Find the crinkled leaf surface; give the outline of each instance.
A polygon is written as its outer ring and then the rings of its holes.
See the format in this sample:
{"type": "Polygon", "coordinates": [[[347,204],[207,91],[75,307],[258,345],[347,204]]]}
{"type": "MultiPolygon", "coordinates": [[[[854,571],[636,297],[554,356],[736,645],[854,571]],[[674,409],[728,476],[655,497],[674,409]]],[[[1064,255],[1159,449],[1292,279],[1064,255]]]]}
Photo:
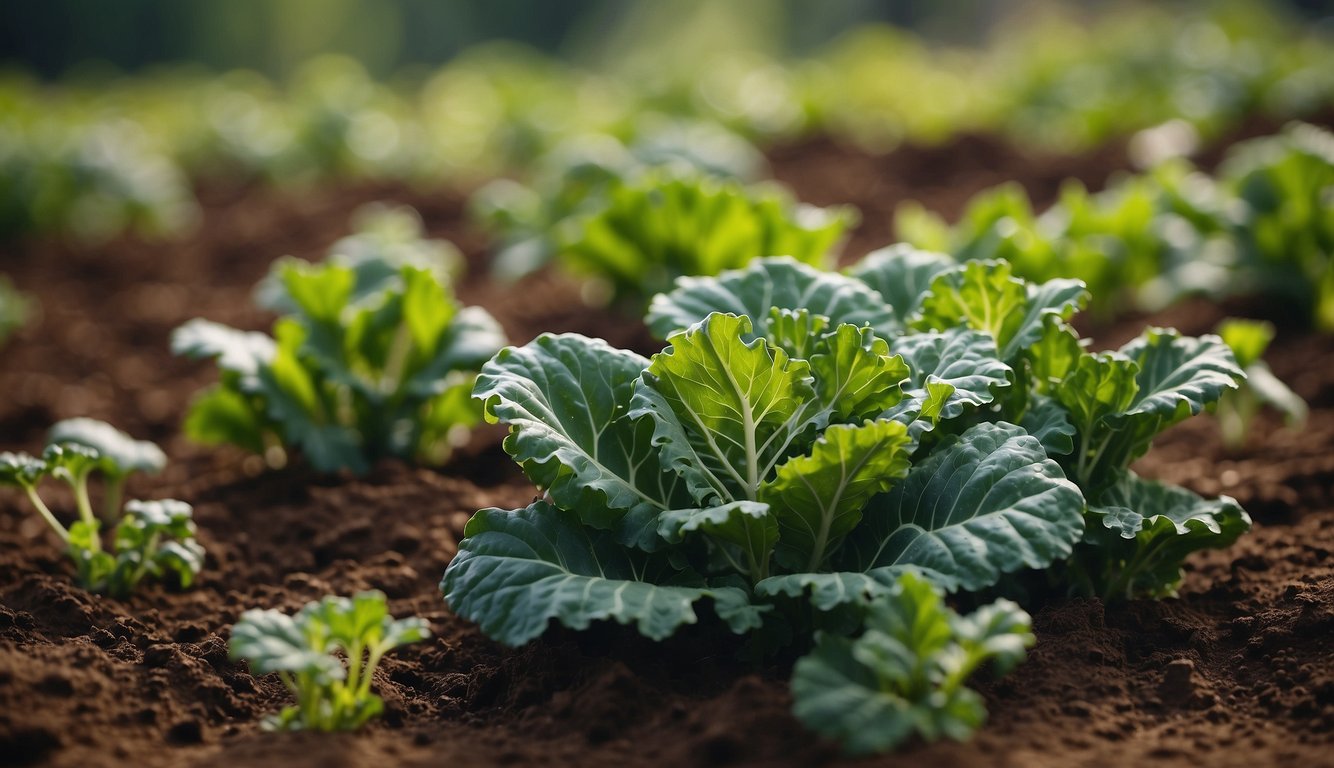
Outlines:
{"type": "Polygon", "coordinates": [[[863,507],[872,496],[886,490],[907,473],[913,444],[906,425],[892,421],[872,421],[861,425],[836,425],[829,427],[806,455],[794,457],[778,467],[776,476],[760,488],[759,498],[770,505],[780,535],[777,558],[788,569],[812,572],[820,570],[825,558],[860,521],[863,507]]]}
{"type": "Polygon", "coordinates": [[[1251,526],[1251,518],[1233,498],[1225,496],[1207,500],[1187,489],[1140,478],[1127,472],[1121,480],[1102,493],[1090,507],[1086,541],[1098,549],[1097,557],[1114,561],[1112,580],[1100,588],[1116,590],[1108,597],[1159,596],[1171,594],[1181,578],[1181,567],[1186,557],[1197,550],[1228,547],[1251,526]]]}
{"type": "Polygon", "coordinates": [[[936,276],[914,322],[917,327],[944,330],[961,325],[986,332],[995,339],[1001,360],[1013,364],[1024,350],[1042,336],[1049,317],[1064,321],[1087,302],[1088,292],[1081,281],[1066,279],[1054,279],[1041,284],[1031,284],[1013,277],[1010,265],[1004,262],[980,261],[965,264],[936,276]]]}
{"type": "Polygon", "coordinates": [[[749,318],[715,313],[688,330],[671,336],[669,350],[654,356],[640,389],[658,394],[657,398],[636,393],[632,416],[646,415],[657,423],[653,439],[668,466],[683,473],[698,503],[707,504],[715,497],[722,502],[755,498],[759,487],[798,436],[817,424],[819,411],[811,406],[815,396],[808,362],[788,358],[785,352],[758,338],[748,343],[743,340],[752,329],[749,318]]]}
{"type": "Polygon", "coordinates": [[[909,565],[940,575],[944,586],[974,591],[994,584],[1001,574],[1025,568],[1042,568],[1068,555],[1083,531],[1084,500],[1079,490],[1046,455],[1039,442],[1015,425],[983,422],[947,442],[910,470],[906,478],[887,493],[870,501],[861,526],[848,537],[836,569],[858,572],[909,565]]]}
{"type": "Polygon", "coordinates": [[[967,408],[988,404],[995,400],[997,390],[1010,386],[1011,368],[998,358],[994,341],[988,334],[975,330],[955,329],[940,333],[913,334],[895,339],[891,350],[902,356],[910,371],[911,388],[908,392],[910,399],[923,404],[930,400],[927,385],[944,383],[954,388],[947,393],[937,386],[935,394],[945,398],[939,404],[939,418],[946,419],[957,417],[967,408]]]}
{"type": "Polygon", "coordinates": [[[870,329],[844,324],[838,326],[817,345],[809,360],[819,397],[838,420],[857,421],[877,415],[894,406],[902,397],[901,385],[908,379],[909,371],[901,356],[890,354],[889,344],[870,329]]]}
{"type": "Polygon", "coordinates": [[[829,319],[834,324],[869,325],[885,336],[895,331],[899,326],[883,297],[859,280],[834,273],[825,272],[787,257],[759,258],[745,268],[725,272],[715,277],[683,277],[678,279],[674,291],[654,297],[645,320],[656,337],[665,339],[672,333],[689,327],[714,312],[749,316],[756,325],[751,331],[757,336],[769,336],[770,308],[795,310],[802,309],[829,319]]]}
{"type": "Polygon", "coordinates": [[[627,416],[631,393],[649,361],[631,352],[614,349],[602,341],[573,334],[543,335],[524,347],[504,349],[482,368],[473,395],[485,402],[488,420],[504,422],[511,427],[504,447],[535,484],[546,489],[558,506],[576,511],[586,523],[603,528],[613,527],[627,512],[637,515],[690,506],[675,476],[665,472],[658,450],[651,444],[653,421],[627,416]]]}
{"type": "Polygon", "coordinates": [[[678,542],[688,534],[699,532],[717,540],[739,547],[746,556],[751,567],[757,569],[766,562],[779,536],[778,524],[771,513],[768,504],[743,499],[716,507],[667,511],[660,516],[659,535],[670,542],[678,542]]]}
{"type": "Polygon", "coordinates": [[[487,509],[479,511],[469,523],[458,553],[447,569],[441,587],[453,611],[479,624],[488,636],[511,645],[520,645],[540,636],[552,618],[573,629],[586,629],[593,621],[609,619],[635,627],[645,636],[658,641],[674,633],[680,626],[697,622],[694,605],[705,597],[716,597],[730,609],[724,618],[738,632],[755,627],[758,613],[739,609],[747,602],[744,593],[735,587],[711,587],[690,583],[690,577],[672,568],[665,558],[621,546],[611,535],[584,527],[575,515],[539,501],[524,509],[509,511],[487,509]]]}

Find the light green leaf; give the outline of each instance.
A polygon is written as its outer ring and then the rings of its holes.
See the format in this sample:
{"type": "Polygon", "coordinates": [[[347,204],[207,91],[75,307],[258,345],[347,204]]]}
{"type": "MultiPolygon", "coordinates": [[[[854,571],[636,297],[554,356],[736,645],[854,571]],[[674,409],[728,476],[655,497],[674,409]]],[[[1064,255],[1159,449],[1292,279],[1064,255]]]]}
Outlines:
{"type": "Polygon", "coordinates": [[[440,348],[439,342],[456,315],[458,305],[437,276],[427,270],[405,265],[400,272],[403,284],[402,305],[402,318],[409,330],[416,349],[428,354],[440,348]]]}
{"type": "Polygon", "coordinates": [[[1053,279],[1041,284],[1028,284],[1025,314],[1011,336],[1001,344],[1000,358],[1011,364],[1028,348],[1044,336],[1046,327],[1056,320],[1065,321],[1088,303],[1090,294],[1082,281],[1070,279],[1053,279]]]}
{"type": "Polygon", "coordinates": [[[1138,364],[1117,353],[1083,353],[1075,360],[1075,364],[1067,375],[1053,390],[1053,397],[1069,412],[1072,422],[1080,434],[1091,434],[1101,419],[1125,412],[1134,400],[1138,391],[1136,379],[1138,364]]]}
{"type": "Polygon", "coordinates": [[[198,392],[192,402],[182,430],[191,441],[207,445],[230,443],[256,453],[265,451],[263,413],[251,404],[248,396],[236,390],[221,386],[215,386],[198,392]]]}
{"type": "Polygon", "coordinates": [[[233,627],[229,646],[231,658],[237,660],[244,658],[249,661],[252,671],[258,674],[277,672],[311,673],[323,684],[346,678],[346,671],[338,659],[326,653],[324,648],[313,648],[304,628],[297,619],[276,610],[251,609],[244,612],[233,627]]]}
{"type": "Polygon", "coordinates": [[[772,307],[769,312],[769,322],[766,337],[772,345],[781,348],[794,358],[809,359],[814,350],[822,344],[830,324],[829,319],[805,309],[791,309],[772,307]]]}
{"type": "Polygon", "coordinates": [[[1066,323],[1048,319],[1042,333],[1027,350],[1027,356],[1031,366],[1033,387],[1040,393],[1052,393],[1059,384],[1067,378],[1086,354],[1078,336],[1066,323]]]}
{"type": "Polygon", "coordinates": [[[759,499],[770,504],[780,535],[777,556],[780,563],[793,570],[819,571],[826,557],[861,520],[862,510],[873,495],[887,490],[907,473],[913,446],[906,425],[892,421],[876,421],[858,425],[836,425],[829,427],[806,455],[794,457],[778,467],[775,478],[760,486],[759,499]]]}
{"type": "Polygon", "coordinates": [[[884,298],[859,280],[834,273],[825,272],[787,257],[757,259],[745,268],[725,272],[715,277],[680,277],[671,292],[654,297],[645,320],[656,337],[665,339],[672,333],[689,327],[714,312],[749,316],[754,323],[754,336],[770,337],[770,309],[805,310],[828,319],[833,324],[869,325],[883,335],[891,334],[900,327],[884,298]]]}
{"type": "Polygon", "coordinates": [[[520,645],[540,636],[553,618],[571,629],[585,629],[594,621],[611,619],[625,625],[634,624],[641,634],[658,641],[672,634],[683,625],[696,623],[695,603],[723,592],[734,632],[753,628],[753,616],[736,609],[745,595],[738,588],[680,584],[685,576],[670,567],[665,558],[625,548],[607,534],[583,527],[575,515],[540,501],[522,510],[483,509],[468,524],[457,554],[446,571],[441,586],[449,605],[459,616],[478,623],[487,635],[509,645],[520,645]]]}
{"type": "Polygon", "coordinates": [[[1013,277],[1008,263],[991,261],[971,261],[935,276],[928,293],[922,299],[918,313],[912,321],[913,328],[942,331],[962,326],[989,334],[1000,349],[1016,334],[1023,320],[1027,302],[1027,291],[1025,282],[1013,277]]]}
{"type": "Polygon", "coordinates": [[[848,537],[836,569],[863,573],[892,566],[915,565],[949,579],[944,585],[974,591],[994,584],[1002,574],[1025,568],[1043,568],[1068,555],[1083,531],[1084,500],[1078,488],[1066,478],[1037,441],[1015,425],[984,422],[941,444],[931,455],[913,467],[903,481],[868,505],[861,526],[848,537]]]}
{"type": "Polygon", "coordinates": [[[350,303],[355,288],[356,274],[352,268],[331,263],[313,264],[295,258],[282,262],[278,267],[281,281],[289,296],[300,312],[316,323],[339,324],[344,310],[350,303]]]}
{"type": "MultiPolygon", "coordinates": [[[[750,318],[714,313],[697,325],[668,339],[672,347],[652,358],[642,386],[662,396],[661,404],[638,397],[635,414],[648,413],[659,424],[653,439],[670,467],[701,467],[719,481],[710,489],[723,502],[756,498],[757,489],[787,452],[794,439],[814,423],[808,405],[815,398],[808,362],[790,359],[783,350],[769,346],[764,340],[742,341],[751,330],[750,318]],[[661,412],[662,402],[670,408],[670,414],[661,412]]],[[[692,490],[701,504],[708,502],[692,482],[692,490]]]]}
{"type": "Polygon", "coordinates": [[[610,529],[626,514],[641,515],[690,505],[675,476],[665,472],[657,449],[651,444],[653,422],[626,414],[633,387],[649,363],[646,359],[581,335],[543,335],[524,347],[504,349],[482,368],[473,396],[485,402],[487,418],[511,426],[504,447],[536,485],[545,488],[559,507],[577,511],[586,524],[610,529]]]}
{"type": "Polygon", "coordinates": [[[821,401],[831,410],[835,418],[842,421],[859,421],[883,412],[896,404],[903,396],[900,386],[908,379],[909,369],[900,355],[891,355],[888,343],[875,335],[871,329],[844,324],[837,326],[816,349],[820,350],[808,358],[821,401]]]}

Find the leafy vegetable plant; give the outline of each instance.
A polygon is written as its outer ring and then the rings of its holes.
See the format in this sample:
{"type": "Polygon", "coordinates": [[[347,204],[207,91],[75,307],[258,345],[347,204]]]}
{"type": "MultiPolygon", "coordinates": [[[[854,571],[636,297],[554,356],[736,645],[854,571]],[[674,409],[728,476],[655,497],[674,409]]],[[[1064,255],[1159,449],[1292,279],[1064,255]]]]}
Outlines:
{"type": "Polygon", "coordinates": [[[1235,392],[1226,393],[1219,402],[1217,414],[1225,444],[1236,449],[1245,443],[1254,418],[1262,407],[1270,406],[1282,413],[1290,425],[1297,425],[1305,421],[1308,409],[1304,400],[1273,374],[1262,357],[1273,338],[1275,328],[1266,322],[1229,318],[1218,326],[1218,334],[1229,347],[1246,374],[1246,379],[1235,392]]]}
{"type": "Polygon", "coordinates": [[[812,730],[840,741],[848,753],[861,754],[890,750],[915,734],[932,741],[944,736],[963,741],[985,721],[987,711],[979,694],[963,685],[974,671],[990,660],[999,676],[1024,659],[1025,649],[1035,643],[1028,614],[1004,598],[963,617],[949,608],[931,582],[904,573],[893,597],[870,604],[862,634],[855,639],[821,632],[813,652],[797,662],[792,679],[795,715],[812,730]]]}
{"type": "Polygon", "coordinates": [[[274,730],[348,731],[357,729],[383,711],[383,701],[371,692],[372,676],[385,653],[397,647],[429,638],[428,622],[420,618],[393,619],[388,613],[384,594],[377,591],[366,591],[349,598],[330,596],[307,604],[293,616],[274,610],[251,609],[243,613],[231,631],[230,654],[233,659],[246,659],[255,674],[277,673],[297,701],[264,721],[264,727],[274,730]]]}
{"type": "MultiPolygon", "coordinates": [[[[1162,431],[1213,404],[1246,377],[1228,348],[1218,336],[1186,338],[1169,329],[1153,329],[1114,352],[1091,353],[1066,322],[1087,300],[1087,292],[1079,281],[1058,279],[1035,285],[1014,277],[1007,262],[979,260],[952,267],[947,257],[897,246],[872,254],[841,276],[778,260],[761,260],[750,267],[713,278],[683,278],[674,292],[657,298],[649,310],[649,326],[661,335],[713,310],[758,312],[761,303],[783,311],[800,306],[817,315],[851,317],[870,324],[907,357],[931,339],[971,332],[983,334],[993,346],[977,349],[968,356],[942,345],[927,367],[967,381],[979,371],[996,370],[995,396],[975,399],[969,420],[947,422],[959,426],[979,421],[1017,424],[1040,441],[1046,456],[1058,461],[1089,502],[1087,533],[1060,579],[1065,589],[1114,597],[1168,594],[1175,588],[1184,556],[1199,548],[1227,546],[1250,525],[1245,512],[1229,497],[1210,502],[1182,489],[1140,479],[1128,469],[1162,431]]],[[[951,397],[967,397],[969,387],[958,387],[951,397]]],[[[944,413],[955,414],[947,400],[944,413]]]]}
{"type": "Polygon", "coordinates": [[[176,500],[144,501],[132,500],[119,507],[120,489],[126,477],[134,471],[159,471],[166,459],[154,444],[135,440],[107,424],[89,419],[60,421],[52,430],[50,442],[40,457],[19,453],[0,453],[0,485],[21,487],[51,529],[60,537],[76,567],[80,585],[91,591],[123,598],[133,592],[144,578],[174,574],[182,587],[189,587],[202,567],[205,552],[196,540],[191,505],[176,500]],[[47,476],[65,482],[72,490],[80,519],[66,528],[42,499],[38,488],[47,476]],[[102,521],[94,514],[87,483],[94,473],[100,473],[105,481],[107,507],[102,521]],[[113,547],[105,550],[100,533],[103,521],[114,526],[113,547]]]}
{"type": "Polygon", "coordinates": [[[186,422],[186,434],[203,443],[231,443],[265,455],[271,465],[284,464],[289,448],[300,448],[312,466],[324,472],[344,468],[361,474],[382,457],[390,456],[442,462],[465,429],[478,421],[478,409],[468,398],[477,367],[505,343],[496,320],[480,308],[460,307],[441,271],[448,268],[431,248],[364,234],[318,265],[292,259],[278,261],[260,293],[266,304],[290,313],[276,321],[273,336],[241,331],[197,318],[173,333],[173,351],[190,356],[215,358],[221,371],[221,383],[196,398],[186,422]]]}
{"type": "Polygon", "coordinates": [[[684,275],[710,275],[745,264],[758,255],[789,255],[804,263],[825,265],[847,227],[855,221],[855,211],[848,207],[823,209],[794,203],[776,188],[748,187],[699,175],[676,177],[669,174],[651,173],[612,187],[603,206],[583,217],[568,220],[558,237],[560,258],[572,271],[604,281],[614,297],[639,302],[670,286],[673,278],[684,275]]]}
{"type": "Polygon", "coordinates": [[[1318,329],[1334,327],[1334,134],[1297,122],[1278,135],[1235,145],[1216,178],[1201,173],[1179,158],[1142,175],[1123,178],[1101,193],[1091,194],[1075,181],[1066,185],[1057,204],[1038,216],[1021,187],[1010,183],[976,195],[953,228],[915,204],[904,204],[896,214],[898,236],[917,246],[948,251],[962,260],[1004,259],[1026,279],[1079,278],[1093,290],[1095,312],[1104,317],[1126,303],[1155,310],[1187,294],[1257,293],[1302,307],[1318,329]]]}
{"type": "Polygon", "coordinates": [[[1069,556],[1083,529],[1084,499],[1036,439],[1015,423],[982,421],[977,415],[1012,386],[991,336],[968,329],[921,333],[892,346],[876,328],[898,322],[879,294],[860,281],[820,272],[790,259],[760,261],[748,274],[761,276],[763,313],[713,312],[669,337],[666,350],[648,359],[578,335],[544,335],[523,348],[507,348],[484,366],[475,391],[490,418],[511,425],[505,448],[549,497],[517,510],[482,509],[472,520],[441,585],[453,609],[502,642],[519,645],[539,635],[553,618],[574,629],[611,618],[658,640],[697,620],[696,605],[708,601],[717,617],[735,633],[752,633],[758,648],[787,635],[805,645],[814,629],[854,626],[876,600],[902,600],[905,573],[918,573],[949,589],[982,590],[1018,569],[1047,567],[1069,556]],[[781,305],[788,288],[817,311],[781,305]]]}
{"type": "Polygon", "coordinates": [[[665,171],[679,175],[700,175],[747,182],[755,179],[764,163],[763,155],[746,141],[715,123],[641,120],[635,127],[635,135],[625,145],[613,135],[600,133],[570,137],[540,157],[528,187],[511,179],[499,179],[482,186],[470,199],[471,215],[498,240],[492,271],[501,278],[517,278],[549,262],[559,249],[558,236],[569,220],[581,218],[605,207],[611,191],[644,174],[665,171]]]}

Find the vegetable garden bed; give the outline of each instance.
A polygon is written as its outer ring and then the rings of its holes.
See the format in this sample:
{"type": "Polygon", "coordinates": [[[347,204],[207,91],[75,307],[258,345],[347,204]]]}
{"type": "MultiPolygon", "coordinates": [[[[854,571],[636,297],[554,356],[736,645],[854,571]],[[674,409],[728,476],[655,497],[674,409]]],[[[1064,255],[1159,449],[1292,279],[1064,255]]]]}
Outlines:
{"type": "MultiPolygon", "coordinates": [[[[277,471],[235,449],[206,449],[187,442],[179,428],[192,395],[216,376],[209,366],[171,355],[170,330],[197,315],[246,330],[266,330],[273,318],[252,306],[251,290],[277,255],[315,258],[346,230],[350,211],[366,201],[392,199],[417,206],[431,233],[459,244],[472,268],[457,288],[461,301],[489,309],[517,344],[545,331],[583,332],[647,354],[656,348],[645,330],[617,315],[582,308],[577,285],[542,271],[509,286],[485,280],[484,237],[465,223],[463,197],[364,184],[302,194],[272,190],[204,190],[202,227],[186,240],[153,244],[118,240],[97,249],[37,242],[0,253],[0,269],[40,302],[42,314],[0,353],[0,450],[33,450],[50,424],[63,417],[89,415],[164,446],[171,462],[158,479],[131,478],[130,488],[191,502],[208,561],[195,588],[181,593],[151,585],[124,601],[88,595],[72,583],[59,547],[18,493],[0,496],[0,761],[90,765],[327,765],[433,764],[488,765],[804,765],[841,762],[838,750],[801,728],[790,714],[789,663],[753,669],[706,635],[688,630],[659,645],[616,625],[576,634],[558,628],[518,651],[503,648],[448,611],[437,587],[470,515],[481,507],[522,508],[535,490],[500,448],[501,428],[482,428],[452,464],[434,470],[385,459],[363,478],[315,473],[299,462],[277,471]],[[292,611],[309,601],[370,588],[386,592],[394,616],[425,616],[434,636],[385,658],[375,680],[386,714],[358,734],[261,734],[260,720],[288,702],[283,686],[228,659],[226,635],[243,610],[256,606],[292,611]]],[[[1175,326],[1188,335],[1209,332],[1225,314],[1253,314],[1279,325],[1268,365],[1311,404],[1310,422],[1298,433],[1266,414],[1242,451],[1227,451],[1212,420],[1195,419],[1164,436],[1136,470],[1208,495],[1231,494],[1252,514],[1256,528],[1231,548],[1192,557],[1180,599],[1117,604],[1074,599],[1035,607],[1031,658],[1002,681],[981,680],[991,719],[970,743],[912,744],[878,762],[932,765],[1218,764],[1334,764],[1334,364],[1334,338],[1298,330],[1282,308],[1191,301],[1160,314],[1084,330],[1099,348],[1118,346],[1148,325],[1175,326]]],[[[1119,146],[1076,158],[1036,158],[977,137],[935,149],[904,148],[880,161],[815,141],[774,151],[774,174],[808,202],[857,204],[864,222],[846,252],[854,257],[889,241],[890,213],[907,196],[952,217],[974,192],[1014,178],[1040,203],[1054,200],[1061,179],[1076,176],[1095,188],[1128,163],[1119,146]]]]}

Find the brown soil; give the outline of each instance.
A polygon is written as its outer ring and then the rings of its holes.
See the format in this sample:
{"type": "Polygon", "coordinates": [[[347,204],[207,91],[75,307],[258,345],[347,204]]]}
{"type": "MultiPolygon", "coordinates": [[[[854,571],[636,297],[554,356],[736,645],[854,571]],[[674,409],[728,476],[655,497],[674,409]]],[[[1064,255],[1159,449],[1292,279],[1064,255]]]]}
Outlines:
{"type": "MultiPolygon", "coordinates": [[[[575,635],[558,629],[523,650],[501,648],[449,612],[435,587],[469,515],[483,505],[524,505],[534,493],[498,448],[496,429],[483,430],[456,464],[436,469],[384,462],[365,478],[317,475],[297,464],[275,472],[237,451],[194,447],[177,434],[191,394],[213,378],[209,366],[173,359],[166,348],[170,329],[195,315],[258,330],[272,319],[250,307],[249,289],[278,254],[314,257],[346,230],[347,215],[362,201],[391,198],[419,206],[432,233],[454,239],[480,267],[483,239],[463,223],[461,196],[356,185],[304,194],[259,190],[209,193],[202,230],[172,244],[117,242],[97,250],[42,243],[0,249],[0,270],[41,301],[44,314],[0,352],[0,449],[37,449],[50,422],[79,414],[101,418],[163,445],[173,461],[161,477],[134,481],[131,492],[152,497],[176,496],[194,504],[208,561],[198,587],[182,593],[153,586],[125,602],[90,596],[74,587],[55,540],[18,494],[0,495],[0,763],[68,765],[693,765],[850,765],[791,719],[785,667],[749,668],[697,631],[657,646],[615,626],[575,635]],[[287,702],[281,684],[227,660],[226,637],[239,612],[252,606],[292,609],[313,598],[373,587],[388,593],[395,615],[420,614],[432,623],[434,639],[393,653],[375,679],[387,715],[357,735],[264,734],[258,721],[287,702]]],[[[1180,599],[1106,606],[1096,601],[1068,601],[1035,609],[1036,646],[1027,662],[1003,681],[982,681],[992,720],[971,743],[918,744],[867,764],[1064,766],[1077,765],[1334,765],[1334,340],[1284,329],[1269,362],[1314,407],[1308,429],[1294,433],[1267,417],[1243,452],[1227,453],[1206,418],[1174,431],[1140,467],[1143,472],[1241,499],[1256,520],[1256,529],[1233,548],[1193,559],[1180,599]]],[[[885,243],[893,205],[909,194],[952,216],[972,190],[1014,177],[1043,200],[1066,175],[1098,185],[1125,161],[1116,147],[1084,158],[1032,158],[985,139],[969,139],[943,149],[902,151],[876,160],[821,142],[776,151],[775,171],[812,202],[855,202],[865,215],[851,255],[885,243]]],[[[633,323],[582,308],[570,282],[543,273],[511,287],[472,277],[459,293],[495,312],[517,342],[544,330],[575,330],[642,345],[644,332],[633,323]]],[[[1150,320],[1198,332],[1210,329],[1223,310],[1195,303],[1100,332],[1100,343],[1118,343],[1150,320]]]]}

